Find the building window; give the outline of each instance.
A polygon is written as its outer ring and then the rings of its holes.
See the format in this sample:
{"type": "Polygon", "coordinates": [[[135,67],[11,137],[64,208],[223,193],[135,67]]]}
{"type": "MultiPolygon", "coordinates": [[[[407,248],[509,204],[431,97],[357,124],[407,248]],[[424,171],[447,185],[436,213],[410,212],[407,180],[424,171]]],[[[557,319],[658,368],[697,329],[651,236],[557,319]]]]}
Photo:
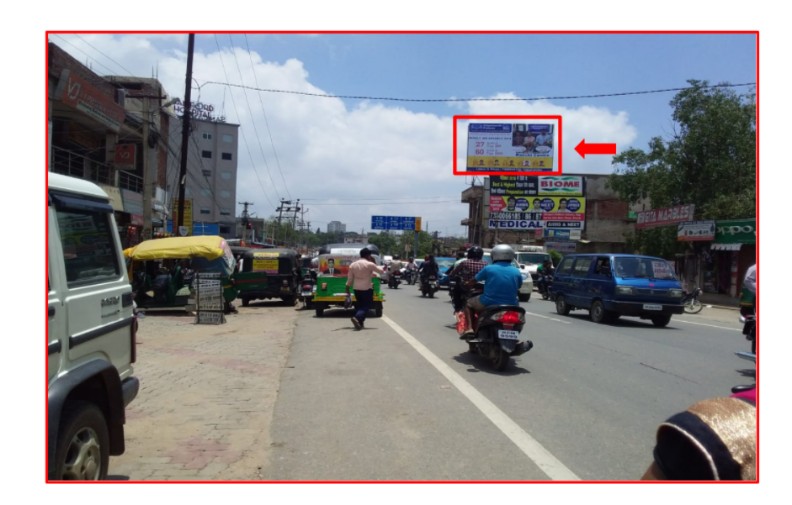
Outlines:
{"type": "Polygon", "coordinates": [[[211,213],[210,209],[202,208],[200,210],[200,214],[203,215],[207,215],[211,214],[211,213]]]}
{"type": "Polygon", "coordinates": [[[222,137],[222,141],[225,143],[232,143],[234,139],[234,138],[232,135],[228,134],[223,134],[222,137]]]}
{"type": "Polygon", "coordinates": [[[220,154],[222,155],[221,156],[222,160],[232,160],[232,153],[224,152],[220,154]]]}
{"type": "Polygon", "coordinates": [[[220,214],[223,216],[230,216],[231,213],[230,212],[228,209],[222,208],[224,209],[220,209],[220,214]]]}
{"type": "Polygon", "coordinates": [[[203,176],[207,178],[210,177],[211,177],[212,173],[211,170],[203,169],[202,172],[203,176]]]}
{"type": "Polygon", "coordinates": [[[202,133],[202,138],[207,140],[211,140],[212,138],[212,134],[210,133],[202,133]]]}
{"type": "Polygon", "coordinates": [[[226,198],[230,198],[231,196],[231,195],[230,191],[226,190],[221,190],[220,192],[220,196],[225,199],[226,198]]]}
{"type": "Polygon", "coordinates": [[[211,159],[212,157],[212,151],[208,150],[202,150],[202,157],[205,158],[211,159]]]}
{"type": "Polygon", "coordinates": [[[221,171],[220,176],[222,180],[231,180],[232,178],[232,173],[228,171],[221,171]]]}

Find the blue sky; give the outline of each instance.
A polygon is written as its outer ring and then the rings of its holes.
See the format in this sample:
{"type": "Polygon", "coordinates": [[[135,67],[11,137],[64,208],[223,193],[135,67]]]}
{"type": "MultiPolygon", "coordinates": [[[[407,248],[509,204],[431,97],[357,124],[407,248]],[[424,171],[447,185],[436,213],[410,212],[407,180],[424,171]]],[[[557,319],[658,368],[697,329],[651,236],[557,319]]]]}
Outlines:
{"type": "MultiPolygon", "coordinates": [[[[237,201],[254,202],[257,217],[271,217],[281,198],[302,200],[312,229],[325,229],[330,220],[345,222],[348,230],[369,230],[371,215],[420,216],[429,229],[444,235],[464,236],[466,229],[459,224],[468,211],[459,201],[461,191],[472,182],[470,177],[453,176],[453,115],[558,114],[563,118],[563,173],[610,173],[610,156],[589,156],[584,160],[572,150],[579,141],[616,143],[618,151],[631,147],[644,148],[653,136],[669,137],[674,130],[669,103],[676,92],[652,92],[685,87],[689,79],[732,84],[756,83],[756,35],[748,33],[652,34],[614,33],[329,33],[277,34],[231,31],[196,34],[192,99],[212,104],[231,122],[241,126],[237,201]]],[[[170,95],[183,97],[187,44],[187,34],[51,34],[49,39],[101,74],[158,76],[170,95]]],[[[754,86],[740,86],[736,92],[750,93],[754,86]]]]}

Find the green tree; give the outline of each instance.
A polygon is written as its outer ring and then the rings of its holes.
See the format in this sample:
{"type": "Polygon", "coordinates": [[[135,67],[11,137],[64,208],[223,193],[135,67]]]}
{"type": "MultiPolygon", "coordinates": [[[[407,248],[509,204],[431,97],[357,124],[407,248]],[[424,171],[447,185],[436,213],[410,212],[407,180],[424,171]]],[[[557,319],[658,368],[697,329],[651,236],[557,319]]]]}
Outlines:
{"type": "MultiPolygon", "coordinates": [[[[669,104],[673,107],[674,132],[668,140],[658,137],[651,138],[647,151],[631,148],[613,158],[615,170],[609,179],[609,185],[625,202],[638,203],[647,199],[653,209],[689,204],[695,204],[695,220],[732,219],[756,216],[756,104],[754,91],[740,96],[728,85],[711,86],[705,81],[689,80],[690,87],[678,93],[669,104]]],[[[669,257],[685,246],[677,242],[675,226],[639,231],[628,240],[628,245],[637,251],[669,257]]]]}

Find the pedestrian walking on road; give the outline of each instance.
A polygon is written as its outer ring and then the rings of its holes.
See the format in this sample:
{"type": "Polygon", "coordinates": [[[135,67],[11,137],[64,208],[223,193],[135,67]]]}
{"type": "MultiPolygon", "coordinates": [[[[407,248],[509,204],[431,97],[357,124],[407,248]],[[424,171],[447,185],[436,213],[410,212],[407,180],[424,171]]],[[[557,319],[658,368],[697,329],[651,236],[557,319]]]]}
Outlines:
{"type": "Polygon", "coordinates": [[[367,315],[373,304],[373,296],[374,298],[372,278],[376,274],[382,274],[385,270],[376,264],[371,251],[367,247],[360,250],[360,259],[352,263],[349,268],[346,286],[346,293],[350,294],[351,290],[354,290],[355,298],[355,314],[351,319],[356,331],[360,330],[364,327],[364,323],[367,315]]]}

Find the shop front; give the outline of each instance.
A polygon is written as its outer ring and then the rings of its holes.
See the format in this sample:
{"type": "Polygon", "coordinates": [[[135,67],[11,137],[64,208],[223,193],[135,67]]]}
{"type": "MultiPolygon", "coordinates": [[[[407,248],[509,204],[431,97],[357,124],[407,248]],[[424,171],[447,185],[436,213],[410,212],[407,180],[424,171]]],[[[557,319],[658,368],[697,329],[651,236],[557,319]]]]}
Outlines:
{"type": "Polygon", "coordinates": [[[704,281],[703,288],[706,293],[713,293],[724,294],[734,298],[738,298],[742,287],[742,282],[747,268],[756,263],[756,218],[732,220],[720,220],[716,221],[715,237],[709,248],[705,253],[703,269],[704,275],[704,281]]]}

